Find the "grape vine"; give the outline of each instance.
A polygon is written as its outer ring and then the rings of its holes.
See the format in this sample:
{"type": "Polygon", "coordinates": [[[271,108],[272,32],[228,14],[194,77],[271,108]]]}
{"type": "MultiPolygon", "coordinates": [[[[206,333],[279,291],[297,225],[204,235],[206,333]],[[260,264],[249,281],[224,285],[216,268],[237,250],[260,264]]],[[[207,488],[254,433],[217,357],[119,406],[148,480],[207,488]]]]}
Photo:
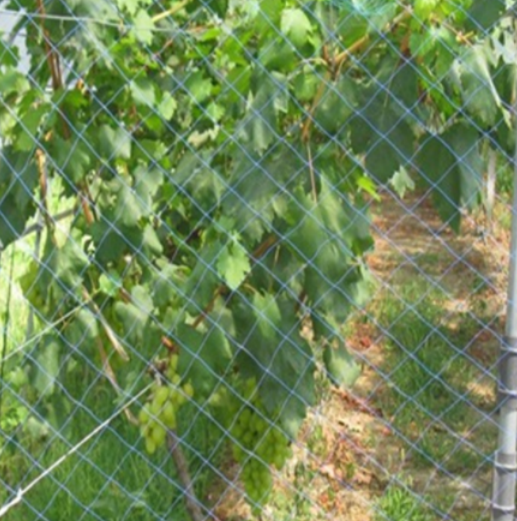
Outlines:
{"type": "Polygon", "coordinates": [[[372,247],[369,206],[377,196],[377,186],[389,183],[402,192],[414,182],[432,192],[441,219],[459,231],[462,207],[472,207],[478,197],[483,166],[479,150],[482,129],[488,129],[504,153],[513,153],[509,119],[514,69],[511,27],[501,19],[502,3],[477,0],[258,0],[192,0],[172,2],[170,10],[151,0],[11,1],[7,5],[22,17],[16,29],[31,56],[29,76],[20,71],[17,47],[2,40],[0,50],[0,194],[0,246],[5,247],[29,231],[36,215],[45,231],[43,253],[21,280],[24,293],[37,312],[39,326],[53,325],[33,361],[32,384],[38,394],[57,392],[73,359],[104,372],[116,392],[145,385],[149,361],[168,356],[168,371],[154,383],[148,402],[138,415],[148,453],[157,451],[176,427],[180,407],[189,400],[208,404],[219,384],[258,382],[252,396],[243,387],[241,400],[227,395],[234,458],[241,464],[246,493],[252,503],[263,504],[272,484],[271,466],[281,469],[289,455],[289,441],[295,439],[308,407],[315,405],[316,344],[324,351],[319,364],[335,385],[350,385],[359,374],[358,364],[346,349],[340,328],[351,312],[367,303],[372,283],[365,257],[372,247]],[[53,186],[69,208],[52,215],[48,188],[53,186]],[[31,31],[23,31],[27,13],[33,13],[31,31]],[[311,343],[301,331],[308,323],[313,336],[311,343]],[[67,217],[64,234],[59,215],[67,217]]]}

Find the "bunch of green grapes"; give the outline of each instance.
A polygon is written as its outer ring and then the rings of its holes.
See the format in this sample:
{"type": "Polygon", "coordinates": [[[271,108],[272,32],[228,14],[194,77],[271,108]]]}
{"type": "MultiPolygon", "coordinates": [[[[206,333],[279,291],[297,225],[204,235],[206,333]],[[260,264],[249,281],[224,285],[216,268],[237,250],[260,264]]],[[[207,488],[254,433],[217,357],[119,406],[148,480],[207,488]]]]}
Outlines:
{"type": "Polygon", "coordinates": [[[245,384],[242,395],[248,404],[244,409],[241,405],[242,401],[236,400],[230,408],[230,413],[233,418],[233,424],[230,430],[233,444],[232,449],[235,460],[243,465],[241,476],[243,481],[247,498],[252,504],[257,505],[265,503],[270,493],[272,485],[271,464],[280,470],[291,455],[288,437],[276,427],[270,425],[266,419],[266,411],[255,390],[255,384],[253,380],[249,380],[245,384]]]}
{"type": "Polygon", "coordinates": [[[152,455],[159,448],[164,445],[167,434],[167,430],[174,430],[177,426],[177,413],[179,409],[188,399],[193,397],[194,391],[192,385],[188,382],[180,386],[181,378],[176,372],[178,360],[178,355],[171,355],[168,367],[165,373],[166,381],[157,381],[153,384],[151,396],[147,403],[141,410],[139,414],[139,420],[141,433],[145,440],[146,451],[152,455]]]}

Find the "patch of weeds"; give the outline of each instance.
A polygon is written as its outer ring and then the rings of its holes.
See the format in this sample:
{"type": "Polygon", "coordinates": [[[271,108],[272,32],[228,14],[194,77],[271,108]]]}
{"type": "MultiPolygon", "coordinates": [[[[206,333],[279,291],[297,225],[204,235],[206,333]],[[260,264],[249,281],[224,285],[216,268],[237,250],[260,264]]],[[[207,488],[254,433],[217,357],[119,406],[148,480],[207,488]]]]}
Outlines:
{"type": "Polygon", "coordinates": [[[326,440],[323,434],[323,430],[321,425],[317,424],[310,431],[306,440],[306,445],[312,456],[318,458],[322,458],[326,456],[328,449],[326,445],[326,440]]]}
{"type": "Polygon", "coordinates": [[[475,273],[472,279],[471,284],[471,289],[470,291],[472,295],[480,295],[487,291],[490,287],[490,283],[488,279],[478,273],[475,273]]]}
{"type": "Polygon", "coordinates": [[[494,209],[494,220],[497,221],[493,224],[498,228],[509,231],[511,229],[512,217],[512,212],[508,210],[508,204],[511,200],[510,196],[507,201],[500,202],[496,202],[494,209]]]}
{"type": "Polygon", "coordinates": [[[435,274],[440,272],[440,267],[442,260],[443,253],[429,251],[416,255],[415,261],[421,270],[422,268],[427,273],[433,273],[435,274]]]}
{"type": "Polygon", "coordinates": [[[514,175],[513,168],[508,165],[503,165],[503,167],[499,167],[497,171],[496,182],[496,192],[499,196],[503,196],[509,201],[513,192],[513,179],[514,175]]]}
{"type": "MultiPolygon", "coordinates": [[[[166,450],[158,451],[151,457],[146,453],[138,430],[123,417],[118,417],[75,453],[68,455],[56,469],[27,493],[23,502],[12,509],[5,517],[6,521],[32,521],[38,511],[44,518],[57,521],[107,519],[131,519],[137,521],[151,521],[157,517],[182,521],[188,520],[182,491],[183,487],[177,478],[177,472],[170,455],[166,450]]],[[[104,399],[99,399],[99,393],[89,393],[84,396],[81,407],[71,411],[68,429],[53,426],[45,436],[37,439],[22,432],[16,432],[9,447],[0,452],[0,473],[5,487],[0,487],[0,504],[10,499],[5,484],[14,490],[38,477],[69,450],[97,427],[101,419],[113,413],[113,392],[106,386],[104,399]],[[66,440],[55,434],[58,430],[66,440]]],[[[180,436],[190,428],[189,446],[184,448],[198,498],[203,498],[209,483],[213,478],[210,468],[218,464],[211,451],[215,441],[208,436],[212,431],[203,415],[196,415],[194,409],[185,408],[178,427],[180,436]]],[[[78,381],[76,391],[92,382],[78,381]]],[[[97,384],[96,390],[103,384],[97,384]]]]}
{"type": "Polygon", "coordinates": [[[345,480],[350,483],[353,479],[356,473],[356,466],[354,462],[347,462],[345,465],[345,480]]]}
{"type": "Polygon", "coordinates": [[[300,461],[295,465],[292,486],[288,488],[274,488],[272,494],[270,501],[270,506],[274,515],[274,520],[285,521],[312,521],[314,518],[314,504],[308,492],[316,474],[308,468],[305,464],[300,461]]]}
{"type": "Polygon", "coordinates": [[[325,371],[321,370],[315,372],[315,389],[316,399],[318,403],[322,403],[328,401],[331,396],[332,392],[332,386],[330,381],[325,371]]]}
{"type": "Polygon", "coordinates": [[[427,506],[422,503],[421,497],[401,485],[391,485],[386,491],[379,501],[377,507],[377,512],[375,516],[375,521],[432,521],[433,519],[427,506]]]}
{"type": "Polygon", "coordinates": [[[437,467],[446,468],[449,473],[458,474],[462,474],[468,471],[477,469],[480,464],[481,455],[472,450],[467,446],[460,443],[448,433],[436,431],[429,429],[420,438],[417,445],[418,449],[414,454],[414,462],[423,465],[431,465],[437,467]]]}
{"type": "Polygon", "coordinates": [[[466,432],[479,421],[479,416],[464,397],[468,392],[467,385],[476,378],[476,369],[466,357],[460,347],[466,344],[462,337],[471,337],[472,324],[461,321],[460,326],[451,331],[442,323],[444,311],[442,295],[428,288],[425,279],[417,280],[411,285],[406,285],[400,297],[387,296],[379,310],[379,320],[386,335],[388,347],[384,370],[388,375],[388,391],[381,396],[381,406],[384,412],[393,419],[394,428],[404,437],[408,439],[413,461],[425,465],[438,466],[464,473],[477,467],[482,456],[460,446],[458,442],[462,432],[466,432]]]}
{"type": "Polygon", "coordinates": [[[295,513],[294,519],[311,519],[312,503],[309,497],[307,496],[305,491],[309,490],[310,483],[314,478],[314,473],[309,470],[301,461],[295,466],[293,487],[295,491],[293,500],[295,513]]]}

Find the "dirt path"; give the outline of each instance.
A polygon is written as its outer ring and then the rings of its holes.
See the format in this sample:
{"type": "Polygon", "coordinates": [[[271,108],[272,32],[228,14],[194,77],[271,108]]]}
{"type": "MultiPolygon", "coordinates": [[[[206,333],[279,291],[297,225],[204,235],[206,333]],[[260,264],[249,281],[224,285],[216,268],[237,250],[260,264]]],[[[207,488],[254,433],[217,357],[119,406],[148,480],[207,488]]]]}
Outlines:
{"type": "MultiPolygon", "coordinates": [[[[374,210],[375,245],[374,254],[369,257],[369,264],[379,282],[371,308],[390,295],[391,299],[403,301],[404,288],[416,278],[423,280],[427,291],[443,293],[441,325],[453,332],[460,329],[463,317],[468,316],[471,323],[471,335],[458,347],[464,351],[464,365],[476,365],[475,375],[464,398],[474,403],[470,432],[453,432],[448,425],[437,421],[432,425],[415,425],[415,433],[398,431],[393,426],[394,418],[387,417],[383,405],[389,401],[390,387],[389,375],[382,377],[390,331],[375,327],[370,321],[355,320],[356,328],[348,342],[364,360],[364,370],[352,393],[335,394],[325,405],[322,414],[328,445],[336,447],[330,462],[324,465],[330,486],[333,478],[341,478],[348,489],[334,499],[332,512],[336,519],[370,520],[375,518],[376,503],[390,482],[408,490],[407,496],[426,504],[430,519],[478,519],[478,515],[486,509],[490,490],[491,467],[483,460],[468,477],[461,473],[445,472],[443,462],[438,461],[422,466],[415,464],[411,450],[419,438],[419,429],[450,429],[443,436],[456,437],[458,446],[465,442],[476,445],[481,437],[488,454],[495,445],[496,435],[489,408],[494,404],[494,382],[490,373],[496,360],[504,308],[509,233],[503,229],[485,237],[482,231],[482,219],[465,218],[459,236],[444,227],[431,203],[414,195],[402,202],[386,195],[374,210]],[[352,466],[355,471],[347,477],[343,469],[352,466]],[[478,419],[480,404],[488,411],[478,419]],[[420,494],[427,496],[422,502],[420,494]]],[[[325,488],[325,484],[314,485],[310,488],[325,488]]]]}

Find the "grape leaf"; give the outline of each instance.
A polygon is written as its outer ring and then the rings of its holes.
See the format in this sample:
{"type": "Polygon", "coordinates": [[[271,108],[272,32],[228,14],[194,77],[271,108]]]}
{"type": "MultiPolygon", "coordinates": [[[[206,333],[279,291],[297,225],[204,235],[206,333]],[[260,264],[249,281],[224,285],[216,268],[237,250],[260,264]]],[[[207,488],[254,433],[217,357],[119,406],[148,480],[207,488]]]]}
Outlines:
{"type": "Polygon", "coordinates": [[[137,105],[148,106],[153,107],[155,103],[155,92],[153,83],[147,79],[140,78],[133,80],[129,83],[129,88],[133,99],[137,105]]]}
{"type": "Polygon", "coordinates": [[[99,335],[99,330],[97,318],[88,308],[84,307],[77,312],[71,322],[66,327],[64,331],[64,336],[68,344],[74,348],[89,356],[93,355],[95,349],[97,348],[96,341],[99,335]]]}
{"type": "MultiPolygon", "coordinates": [[[[7,42],[2,38],[0,38],[0,64],[10,68],[16,68],[18,64],[19,58],[19,52],[17,47],[7,42]]],[[[13,70],[9,69],[7,70],[13,70]]]]}
{"type": "Polygon", "coordinates": [[[281,30],[290,40],[295,47],[303,47],[309,40],[310,35],[312,31],[312,26],[310,21],[306,14],[300,9],[294,8],[283,9],[281,20],[281,30]]]}
{"type": "Polygon", "coordinates": [[[389,55],[379,65],[379,70],[376,76],[376,83],[377,95],[389,96],[389,101],[393,100],[392,109],[401,115],[404,115],[404,108],[409,114],[414,112],[419,100],[418,77],[419,73],[414,59],[406,59],[402,60],[399,56],[393,56],[389,55]]]}
{"type": "Polygon", "coordinates": [[[505,0],[492,0],[488,1],[484,0],[474,0],[467,13],[466,29],[469,31],[480,31],[484,34],[493,26],[506,11],[506,4],[505,0]]]}
{"type": "Polygon", "coordinates": [[[404,167],[401,167],[395,174],[390,181],[390,183],[393,187],[395,191],[399,196],[399,197],[403,198],[407,190],[411,191],[415,188],[415,184],[408,172],[404,167]]]}
{"type": "Polygon", "coordinates": [[[119,301],[115,302],[113,309],[115,315],[121,323],[122,327],[122,338],[127,345],[137,348],[142,345],[146,337],[146,328],[154,307],[153,302],[146,287],[138,285],[132,288],[131,293],[131,301],[127,302],[119,301]]]}
{"type": "Polygon", "coordinates": [[[69,181],[76,185],[82,181],[87,173],[92,163],[92,159],[88,147],[79,138],[75,139],[63,140],[58,135],[51,142],[53,154],[53,161],[58,172],[65,180],[65,189],[68,189],[69,181]]]}
{"type": "Polygon", "coordinates": [[[72,237],[68,237],[65,243],[60,246],[55,245],[51,237],[48,237],[46,242],[39,270],[39,278],[38,283],[42,294],[44,295],[48,293],[53,296],[56,303],[60,303],[66,299],[73,296],[77,296],[81,298],[82,294],[81,289],[86,270],[89,264],[89,260],[79,244],[72,237]]]}
{"type": "Polygon", "coordinates": [[[174,307],[179,305],[181,296],[180,289],[183,285],[185,281],[185,276],[184,271],[177,266],[169,264],[165,264],[158,274],[154,282],[153,289],[153,300],[156,307],[161,308],[165,308],[169,306],[174,307]]]}
{"type": "Polygon", "coordinates": [[[228,242],[219,255],[217,262],[217,271],[231,290],[234,291],[242,284],[251,269],[249,257],[244,247],[234,238],[228,242]]]}
{"type": "Polygon", "coordinates": [[[417,18],[419,22],[427,22],[430,16],[437,8],[441,0],[415,0],[414,5],[414,14],[416,18],[417,18]]]}
{"type": "Polygon", "coordinates": [[[201,213],[205,212],[209,212],[218,205],[225,186],[223,178],[217,169],[211,166],[210,161],[210,153],[207,149],[196,153],[189,150],[185,154],[181,159],[169,181],[188,193],[192,201],[195,201],[195,206],[201,213]]]}
{"type": "Polygon", "coordinates": [[[212,91],[212,83],[210,79],[205,76],[203,71],[196,71],[188,77],[185,83],[185,89],[193,104],[201,104],[209,98],[212,91]]]}
{"type": "Polygon", "coordinates": [[[209,325],[204,332],[200,332],[184,324],[179,326],[174,335],[175,340],[180,350],[178,366],[178,372],[186,381],[190,381],[194,387],[196,397],[207,397],[215,387],[223,374],[228,370],[228,365],[231,360],[232,352],[229,342],[225,334],[217,325],[209,325]]]}
{"type": "Polygon", "coordinates": [[[49,104],[43,104],[34,108],[33,108],[19,118],[19,120],[16,130],[17,136],[13,146],[16,150],[29,152],[37,146],[39,141],[39,129],[49,109],[49,104]]]}
{"type": "Polygon", "coordinates": [[[162,96],[161,100],[157,108],[157,112],[162,118],[166,120],[170,120],[173,116],[175,112],[177,107],[177,103],[175,99],[168,92],[164,92],[162,96]]]}
{"type": "Polygon", "coordinates": [[[292,83],[292,89],[294,94],[300,102],[304,102],[311,101],[315,95],[317,91],[320,80],[316,74],[312,74],[308,71],[302,71],[300,74],[296,75],[292,83]]]}
{"type": "Polygon", "coordinates": [[[292,249],[307,265],[305,273],[305,290],[312,306],[324,312],[332,314],[344,321],[352,308],[363,304],[368,294],[367,269],[353,261],[356,253],[360,253],[369,245],[367,219],[362,209],[353,207],[347,199],[339,195],[326,178],[321,176],[321,190],[316,205],[307,194],[297,193],[297,204],[291,206],[292,219],[299,224],[286,234],[286,242],[292,249]]]}
{"type": "Polygon", "coordinates": [[[152,214],[154,199],[163,183],[163,174],[161,170],[157,168],[150,168],[140,165],[134,170],[134,184],[133,188],[136,195],[136,202],[140,208],[142,215],[149,216],[152,214]]]}
{"type": "Polygon", "coordinates": [[[313,202],[310,196],[300,191],[296,195],[296,199],[291,205],[292,219],[299,224],[286,234],[286,243],[297,247],[297,253],[302,255],[304,261],[312,265],[322,249],[326,244],[335,244],[340,252],[341,260],[340,264],[344,265],[352,256],[352,245],[357,233],[357,225],[345,209],[345,205],[350,205],[346,198],[339,195],[337,190],[332,186],[325,176],[320,176],[321,187],[317,203],[313,202]]]}
{"type": "MultiPolygon", "coordinates": [[[[282,13],[283,3],[276,0],[260,0],[260,3],[255,5],[255,13],[256,17],[253,21],[253,25],[258,34],[263,37],[269,33],[278,31],[280,25],[282,13]]],[[[250,5],[250,2],[247,1],[243,3],[250,5]]]]}
{"type": "Polygon", "coordinates": [[[408,164],[413,154],[413,131],[407,122],[391,106],[391,95],[379,93],[377,97],[371,99],[367,97],[363,98],[366,106],[360,110],[358,115],[351,120],[351,138],[352,146],[357,153],[366,153],[366,170],[380,183],[387,183],[400,167],[408,164]]]}
{"type": "Polygon", "coordinates": [[[0,93],[3,97],[13,93],[22,93],[28,89],[30,85],[26,77],[20,72],[14,69],[10,68],[0,74],[0,93]]]}
{"type": "Polygon", "coordinates": [[[344,15],[339,17],[337,21],[333,22],[337,25],[337,32],[340,36],[343,42],[343,45],[347,48],[366,36],[368,32],[368,19],[364,16],[355,12],[354,9],[348,9],[348,7],[354,5],[350,2],[341,2],[342,6],[344,3],[344,15]]]}
{"type": "Polygon", "coordinates": [[[460,81],[459,86],[461,89],[465,109],[469,111],[473,116],[478,118],[484,125],[494,125],[500,115],[501,100],[493,81],[489,62],[492,50],[485,45],[478,44],[470,48],[464,53],[459,62],[459,77],[460,81]]]}
{"type": "Polygon", "coordinates": [[[133,26],[132,31],[138,41],[144,44],[149,45],[151,44],[153,39],[154,23],[152,19],[149,15],[145,9],[140,9],[136,15],[133,20],[133,26]]]}
{"type": "Polygon", "coordinates": [[[120,127],[114,129],[108,125],[102,125],[98,130],[99,150],[104,158],[108,160],[111,160],[115,158],[129,159],[131,155],[131,138],[128,132],[124,128],[120,127]]]}
{"type": "Polygon", "coordinates": [[[357,105],[356,87],[353,81],[347,77],[343,77],[334,85],[328,83],[315,110],[314,117],[316,124],[327,134],[335,134],[347,127],[345,126],[348,119],[353,113],[357,105]]]}
{"type": "Polygon", "coordinates": [[[116,0],[117,5],[121,9],[125,9],[130,15],[134,15],[138,10],[141,5],[150,5],[153,0],[116,0]]]}
{"type": "Polygon", "coordinates": [[[206,243],[196,256],[196,263],[194,268],[185,283],[184,293],[188,296],[187,308],[189,312],[194,315],[200,314],[210,302],[214,294],[216,288],[220,282],[216,272],[216,260],[223,247],[220,241],[206,243]]]}
{"type": "Polygon", "coordinates": [[[142,226],[125,226],[120,223],[116,224],[116,216],[110,211],[103,213],[103,220],[96,221],[91,227],[91,232],[96,248],[95,253],[96,259],[101,265],[105,266],[112,262],[119,261],[125,253],[135,254],[147,262],[162,253],[163,247],[153,227],[149,223],[142,228],[142,226]]]}
{"type": "Polygon", "coordinates": [[[38,176],[33,157],[26,153],[14,151],[12,147],[6,145],[0,155],[0,198],[0,239],[3,248],[19,237],[23,231],[28,220],[34,212],[36,206],[33,194],[38,182],[38,176]]]}
{"type": "Polygon", "coordinates": [[[229,186],[226,192],[222,197],[223,207],[227,216],[231,216],[239,223],[241,236],[248,238],[254,243],[259,242],[267,226],[273,221],[275,214],[275,207],[278,211],[277,203],[282,199],[282,191],[285,178],[290,172],[292,176],[295,171],[294,158],[289,162],[288,156],[284,155],[285,163],[280,162],[279,157],[269,156],[260,159],[257,155],[240,154],[232,172],[229,186]]]}
{"type": "Polygon", "coordinates": [[[106,295],[110,297],[114,297],[122,287],[122,280],[118,273],[112,269],[106,273],[102,273],[99,279],[99,290],[106,295]]]}
{"type": "Polygon", "coordinates": [[[254,99],[244,120],[240,134],[244,141],[248,142],[251,146],[253,151],[262,154],[279,136],[277,132],[277,123],[275,105],[275,100],[284,89],[274,82],[272,78],[268,75],[262,75],[258,80],[258,87],[254,95],[254,99]]]}

